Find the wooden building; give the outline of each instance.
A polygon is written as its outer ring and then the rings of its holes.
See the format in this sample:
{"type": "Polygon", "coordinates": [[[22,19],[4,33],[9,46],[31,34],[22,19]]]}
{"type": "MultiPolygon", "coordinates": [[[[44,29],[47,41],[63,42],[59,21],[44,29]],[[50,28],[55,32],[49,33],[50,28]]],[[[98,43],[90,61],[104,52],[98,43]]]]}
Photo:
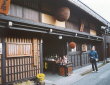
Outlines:
{"type": "Polygon", "coordinates": [[[105,49],[105,59],[108,58],[110,58],[110,34],[106,34],[108,35],[105,35],[105,46],[106,44],[105,49]]]}
{"type": "Polygon", "coordinates": [[[55,56],[59,56],[68,55],[68,59],[73,63],[73,68],[81,66],[86,65],[89,63],[88,52],[93,44],[94,45],[95,45],[100,57],[100,60],[103,60],[103,37],[100,28],[103,25],[107,26],[108,22],[109,21],[107,21],[99,15],[79,1],[63,0],[10,0],[0,0],[0,53],[0,84],[2,85],[9,84],[23,80],[29,79],[35,76],[39,73],[43,72],[44,64],[43,64],[44,59],[49,58],[55,56]],[[76,47],[72,53],[70,48],[69,45],[70,42],[74,42],[76,43],[76,47]]]}

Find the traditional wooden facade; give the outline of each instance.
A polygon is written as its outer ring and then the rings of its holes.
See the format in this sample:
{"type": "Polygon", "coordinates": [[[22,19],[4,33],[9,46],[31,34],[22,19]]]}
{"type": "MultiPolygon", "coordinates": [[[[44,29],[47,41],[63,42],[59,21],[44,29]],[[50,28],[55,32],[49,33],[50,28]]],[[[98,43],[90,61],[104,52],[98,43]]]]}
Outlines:
{"type": "Polygon", "coordinates": [[[105,43],[106,47],[105,45],[105,50],[106,54],[105,52],[106,57],[104,58],[110,58],[110,35],[108,34],[106,35],[105,36],[105,43]]]}
{"type": "MultiPolygon", "coordinates": [[[[0,84],[2,85],[9,84],[23,80],[29,79],[35,76],[39,73],[43,72],[44,64],[43,65],[43,60],[52,56],[59,56],[68,55],[68,59],[73,63],[73,67],[75,68],[83,66],[89,64],[88,52],[93,44],[94,45],[95,45],[100,57],[100,60],[103,60],[103,49],[102,51],[103,45],[103,37],[100,28],[102,25],[106,25],[109,23],[108,22],[92,10],[80,2],[71,2],[71,0],[18,0],[6,0],[0,0],[0,1],[4,2],[10,7],[7,7],[8,13],[0,9],[0,62],[0,84]],[[72,41],[76,42],[76,47],[73,52],[71,52],[71,48],[67,45],[72,41]],[[10,1],[7,4],[6,1],[10,1]],[[63,37],[60,40],[59,37],[63,37]],[[86,49],[82,48],[85,47],[86,49]]],[[[2,6],[1,3],[0,6],[2,6]]]]}

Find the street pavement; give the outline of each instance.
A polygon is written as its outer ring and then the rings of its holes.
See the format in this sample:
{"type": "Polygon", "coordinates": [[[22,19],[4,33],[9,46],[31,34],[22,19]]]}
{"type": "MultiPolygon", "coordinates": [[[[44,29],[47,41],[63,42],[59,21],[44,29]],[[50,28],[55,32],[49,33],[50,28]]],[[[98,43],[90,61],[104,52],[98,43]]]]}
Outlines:
{"type": "MultiPolygon", "coordinates": [[[[73,70],[73,74],[72,74],[69,76],[63,77],[65,76],[60,76],[57,74],[53,74],[49,73],[51,74],[46,74],[46,80],[45,81],[46,85],[74,85],[74,83],[77,85],[77,84],[80,85],[84,85],[82,84],[77,82],[79,81],[83,82],[81,80],[85,78],[86,78],[86,76],[90,75],[94,74],[92,75],[96,74],[94,73],[91,74],[92,68],[91,70],[91,65],[89,65],[75,70],[73,70]]],[[[98,65],[98,67],[103,65],[103,62],[99,62],[98,65]]],[[[99,72],[100,74],[100,69],[99,72]]],[[[101,68],[103,68],[102,66],[101,68]]],[[[87,84],[83,84],[85,85],[87,84]]]]}
{"type": "Polygon", "coordinates": [[[72,82],[74,83],[70,85],[110,85],[110,63],[109,63],[105,65],[99,69],[98,73],[96,72],[92,72],[88,74],[84,75],[84,77],[79,80],[75,82],[72,82]]]}

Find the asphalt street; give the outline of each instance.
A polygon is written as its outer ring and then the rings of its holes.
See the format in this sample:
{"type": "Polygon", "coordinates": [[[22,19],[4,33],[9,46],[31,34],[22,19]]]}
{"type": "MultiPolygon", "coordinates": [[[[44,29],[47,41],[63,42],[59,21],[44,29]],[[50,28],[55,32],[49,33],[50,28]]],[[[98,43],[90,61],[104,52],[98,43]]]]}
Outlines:
{"type": "Polygon", "coordinates": [[[110,85],[110,63],[107,64],[102,67],[98,69],[100,70],[97,72],[92,72],[83,76],[86,76],[84,77],[78,81],[72,84],[73,85],[110,85]]]}

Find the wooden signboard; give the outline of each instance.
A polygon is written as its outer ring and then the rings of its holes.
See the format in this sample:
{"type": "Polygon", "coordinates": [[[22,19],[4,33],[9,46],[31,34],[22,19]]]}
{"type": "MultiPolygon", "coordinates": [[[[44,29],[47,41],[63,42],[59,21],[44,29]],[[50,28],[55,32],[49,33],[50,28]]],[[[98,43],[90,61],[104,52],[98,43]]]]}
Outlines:
{"type": "Polygon", "coordinates": [[[9,9],[10,5],[10,0],[0,0],[0,13],[4,14],[8,14],[9,9]]]}
{"type": "Polygon", "coordinates": [[[90,29],[90,33],[91,35],[95,35],[96,37],[97,34],[95,30],[90,29]]]}
{"type": "Polygon", "coordinates": [[[43,23],[49,24],[61,27],[65,27],[65,21],[62,22],[57,20],[52,16],[42,13],[41,17],[42,15],[42,23],[43,23]]]}
{"type": "Polygon", "coordinates": [[[34,61],[34,66],[37,66],[39,62],[39,55],[40,57],[39,50],[40,52],[39,45],[39,41],[40,43],[39,39],[33,38],[33,54],[34,58],[33,63],[34,61]]]}
{"type": "Polygon", "coordinates": [[[85,52],[87,51],[87,45],[86,44],[82,44],[82,51],[85,52]]]}

